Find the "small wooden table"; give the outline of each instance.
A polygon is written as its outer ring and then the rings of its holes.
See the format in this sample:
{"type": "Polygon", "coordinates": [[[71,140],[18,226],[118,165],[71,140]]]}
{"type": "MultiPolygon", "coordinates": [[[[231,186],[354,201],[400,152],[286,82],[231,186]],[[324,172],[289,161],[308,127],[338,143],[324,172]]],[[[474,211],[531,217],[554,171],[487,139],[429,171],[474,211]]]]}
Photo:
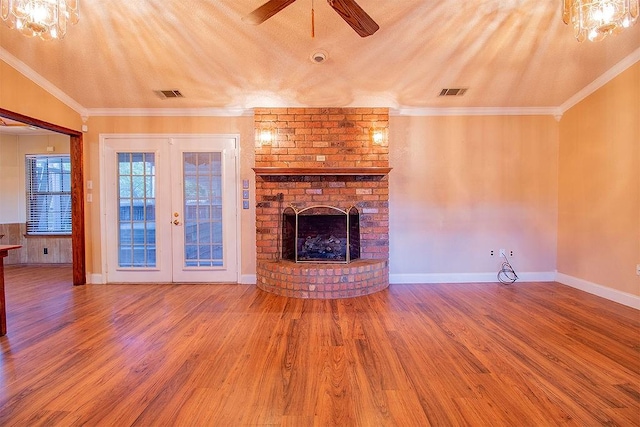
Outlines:
{"type": "Polygon", "coordinates": [[[6,319],[6,303],[5,296],[4,275],[4,271],[3,258],[7,256],[9,250],[21,248],[21,245],[0,245],[0,336],[4,336],[7,332],[6,319]]]}

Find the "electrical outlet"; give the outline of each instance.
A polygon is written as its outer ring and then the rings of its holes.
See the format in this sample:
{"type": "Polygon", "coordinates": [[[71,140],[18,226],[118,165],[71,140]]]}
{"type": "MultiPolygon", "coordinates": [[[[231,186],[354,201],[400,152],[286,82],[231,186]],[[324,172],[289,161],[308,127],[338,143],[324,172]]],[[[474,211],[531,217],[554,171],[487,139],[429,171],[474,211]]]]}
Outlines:
{"type": "Polygon", "coordinates": [[[508,256],[513,257],[514,253],[512,249],[510,252],[510,255],[508,256]]]}
{"type": "Polygon", "coordinates": [[[506,257],[506,250],[504,249],[500,249],[499,251],[500,257],[506,257]]]}
{"type": "Polygon", "coordinates": [[[43,254],[46,255],[48,254],[48,248],[45,247],[43,250],[43,254]]]}
{"type": "Polygon", "coordinates": [[[490,253],[491,256],[494,256],[494,250],[491,250],[490,253]]]}

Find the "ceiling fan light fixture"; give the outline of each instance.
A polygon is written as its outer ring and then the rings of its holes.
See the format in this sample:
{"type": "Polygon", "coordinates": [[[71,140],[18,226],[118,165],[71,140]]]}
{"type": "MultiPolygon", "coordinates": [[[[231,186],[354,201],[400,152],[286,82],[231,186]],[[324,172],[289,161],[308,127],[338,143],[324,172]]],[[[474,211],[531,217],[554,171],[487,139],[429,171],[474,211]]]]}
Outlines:
{"type": "Polygon", "coordinates": [[[576,39],[580,42],[588,39],[590,41],[599,41],[604,39],[607,35],[620,33],[624,28],[628,28],[634,25],[640,13],[640,0],[563,0],[563,23],[573,26],[576,39]]]}
{"type": "Polygon", "coordinates": [[[68,24],[75,25],[79,19],[79,0],[0,0],[0,16],[3,22],[11,29],[16,29],[24,35],[30,37],[37,36],[44,40],[62,39],[66,35],[68,24]]]}

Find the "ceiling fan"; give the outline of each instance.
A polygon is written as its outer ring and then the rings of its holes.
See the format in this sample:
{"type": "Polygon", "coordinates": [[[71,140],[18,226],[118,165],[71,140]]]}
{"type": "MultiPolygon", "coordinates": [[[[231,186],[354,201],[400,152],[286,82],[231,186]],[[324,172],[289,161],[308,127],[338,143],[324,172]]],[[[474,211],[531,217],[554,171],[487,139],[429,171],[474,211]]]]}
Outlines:
{"type": "MultiPolygon", "coordinates": [[[[375,33],[379,28],[378,24],[357,4],[355,0],[327,0],[328,4],[362,37],[366,37],[375,33]]],[[[297,0],[270,0],[243,18],[243,21],[256,25],[260,24],[268,19],[297,0]]]]}

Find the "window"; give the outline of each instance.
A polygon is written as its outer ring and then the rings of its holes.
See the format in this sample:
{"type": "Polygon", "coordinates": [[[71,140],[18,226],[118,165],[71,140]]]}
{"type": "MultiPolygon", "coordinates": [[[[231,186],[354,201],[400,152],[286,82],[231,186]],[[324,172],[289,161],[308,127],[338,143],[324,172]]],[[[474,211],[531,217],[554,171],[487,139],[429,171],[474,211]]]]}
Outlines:
{"type": "Polygon", "coordinates": [[[71,234],[71,167],[69,155],[27,155],[25,164],[26,176],[27,220],[27,234],[45,235],[50,234],[71,234]]]}

